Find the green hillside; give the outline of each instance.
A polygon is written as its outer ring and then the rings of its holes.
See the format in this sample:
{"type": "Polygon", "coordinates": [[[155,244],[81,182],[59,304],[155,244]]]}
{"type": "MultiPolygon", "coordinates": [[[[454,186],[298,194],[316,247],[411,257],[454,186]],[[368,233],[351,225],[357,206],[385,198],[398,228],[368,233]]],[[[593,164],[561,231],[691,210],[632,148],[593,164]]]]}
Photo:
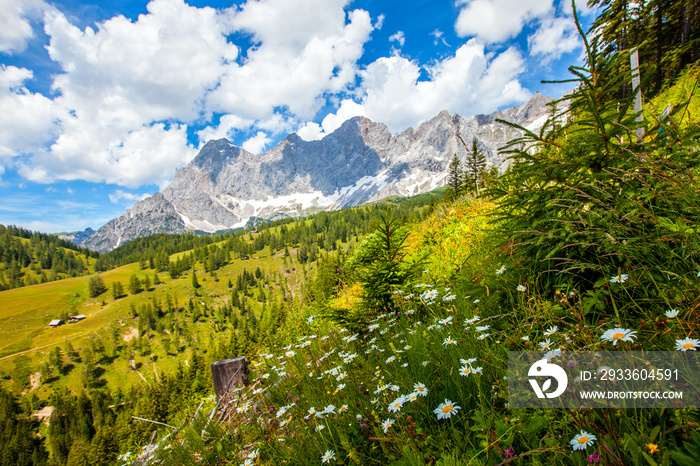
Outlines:
{"type": "Polygon", "coordinates": [[[69,277],[84,276],[94,269],[95,262],[99,254],[60,239],[56,236],[34,232],[13,226],[0,225],[0,291],[14,288],[57,280],[69,277]]]}

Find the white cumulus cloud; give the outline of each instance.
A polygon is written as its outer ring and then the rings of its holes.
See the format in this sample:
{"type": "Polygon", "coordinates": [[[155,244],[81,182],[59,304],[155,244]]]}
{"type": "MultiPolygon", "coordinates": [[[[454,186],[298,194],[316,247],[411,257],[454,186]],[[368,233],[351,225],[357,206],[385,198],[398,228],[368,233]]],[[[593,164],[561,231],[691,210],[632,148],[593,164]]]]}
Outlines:
{"type": "Polygon", "coordinates": [[[209,95],[209,106],[216,111],[235,113],[245,118],[264,119],[273,114],[276,108],[282,107],[302,119],[311,119],[324,103],[323,94],[342,92],[354,81],[357,69],[356,61],[362,56],[364,45],[373,29],[369,14],[363,10],[353,10],[347,13],[343,9],[349,0],[263,0],[256,2],[249,2],[235,15],[233,22],[238,32],[251,34],[259,46],[249,50],[243,65],[230,64],[221,79],[220,86],[209,95]]]}
{"type": "Polygon", "coordinates": [[[510,48],[495,56],[485,53],[484,46],[475,40],[471,40],[458,49],[454,55],[425,68],[429,76],[427,80],[421,79],[421,66],[415,62],[399,56],[383,57],[370,64],[362,73],[363,80],[361,86],[363,93],[360,104],[345,99],[336,115],[327,115],[323,122],[323,129],[327,133],[338,127],[346,117],[360,115],[385,123],[395,133],[413,127],[445,110],[467,116],[479,113],[489,113],[504,105],[520,103],[529,97],[529,93],[519,84],[518,77],[524,70],[524,60],[516,49],[510,48]]]}
{"type": "Polygon", "coordinates": [[[531,96],[521,85],[517,78],[525,70],[525,60],[515,48],[509,48],[497,55],[487,54],[482,43],[472,39],[458,49],[455,54],[424,68],[430,78],[421,80],[421,65],[398,55],[379,58],[360,72],[362,79],[359,91],[359,103],[351,99],[344,99],[335,113],[328,114],[320,124],[308,123],[299,127],[297,133],[306,140],[319,139],[335,130],[346,120],[355,116],[365,116],[374,121],[385,123],[393,133],[399,133],[409,127],[415,127],[445,110],[467,116],[480,113],[489,113],[507,105],[517,105],[531,96]]]}
{"type": "Polygon", "coordinates": [[[224,138],[231,139],[233,138],[236,132],[250,127],[254,124],[254,120],[245,119],[233,114],[226,114],[221,117],[218,126],[208,126],[196,133],[200,142],[200,146],[211,140],[216,140],[224,138]]]}
{"type": "Polygon", "coordinates": [[[572,19],[567,17],[563,17],[555,18],[551,18],[543,19],[540,26],[535,33],[528,38],[529,48],[531,54],[536,55],[543,55],[548,60],[559,58],[562,54],[574,51],[583,45],[582,44],[578,32],[572,19]]]}
{"type": "Polygon", "coordinates": [[[51,9],[44,13],[45,31],[51,40],[47,48],[49,55],[64,71],[54,79],[53,88],[58,94],[50,102],[52,113],[59,116],[60,133],[46,151],[36,151],[31,158],[20,162],[20,173],[33,181],[50,182],[56,179],[102,181],[133,187],[148,183],[164,184],[173,177],[176,167],[186,164],[195,154],[187,139],[187,123],[200,119],[206,112],[203,102],[207,92],[217,84],[227,62],[237,58],[238,48],[225,39],[231,31],[224,14],[210,8],[192,8],[181,0],[154,0],[147,5],[148,12],[134,21],[118,16],[99,24],[97,29],[79,30],[59,10],[51,9]]]}
{"type": "Polygon", "coordinates": [[[391,42],[395,41],[396,42],[402,47],[405,43],[405,37],[403,31],[398,31],[398,32],[394,34],[389,37],[389,41],[391,42]]]}
{"type": "Polygon", "coordinates": [[[27,47],[27,43],[34,35],[33,28],[31,22],[32,19],[38,19],[41,15],[41,11],[48,6],[41,0],[0,0],[0,53],[16,53],[24,51],[27,47]]]}
{"type": "Polygon", "coordinates": [[[33,74],[31,70],[10,66],[0,65],[0,129],[0,159],[19,155],[25,152],[39,150],[42,144],[48,142],[57,129],[55,119],[54,111],[51,100],[38,93],[31,93],[23,85],[25,81],[32,78],[33,74]]]}
{"type": "Polygon", "coordinates": [[[147,193],[137,194],[126,192],[122,190],[117,190],[108,196],[111,203],[117,203],[123,199],[127,201],[131,204],[137,201],[144,200],[151,195],[147,193]]]}
{"type": "Polygon", "coordinates": [[[253,154],[261,154],[265,149],[267,145],[271,142],[271,138],[265,133],[259,130],[256,135],[246,141],[242,144],[242,148],[249,152],[253,154]]]}
{"type": "Polygon", "coordinates": [[[342,125],[342,123],[351,118],[357,116],[367,116],[364,106],[357,103],[350,99],[346,99],[341,102],[339,109],[334,113],[330,113],[326,115],[321,124],[310,122],[302,126],[297,130],[297,134],[304,139],[308,141],[320,139],[326,135],[331,133],[342,125]]]}
{"type": "Polygon", "coordinates": [[[455,24],[455,30],[460,37],[473,36],[487,43],[499,43],[516,36],[520,33],[525,25],[531,21],[544,16],[553,12],[554,8],[553,0],[457,0],[456,4],[462,8],[455,24]]]}

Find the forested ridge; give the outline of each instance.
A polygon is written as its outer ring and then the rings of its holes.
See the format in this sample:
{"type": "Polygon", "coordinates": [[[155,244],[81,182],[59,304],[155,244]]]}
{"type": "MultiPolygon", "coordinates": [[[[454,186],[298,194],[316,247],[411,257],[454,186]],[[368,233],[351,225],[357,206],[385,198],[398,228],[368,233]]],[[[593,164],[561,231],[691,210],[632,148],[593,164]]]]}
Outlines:
{"type": "Polygon", "coordinates": [[[27,230],[13,225],[8,226],[0,225],[0,290],[47,282],[62,278],[79,276],[89,273],[91,260],[100,257],[98,253],[77,246],[71,242],[60,239],[56,236],[27,230]]]}

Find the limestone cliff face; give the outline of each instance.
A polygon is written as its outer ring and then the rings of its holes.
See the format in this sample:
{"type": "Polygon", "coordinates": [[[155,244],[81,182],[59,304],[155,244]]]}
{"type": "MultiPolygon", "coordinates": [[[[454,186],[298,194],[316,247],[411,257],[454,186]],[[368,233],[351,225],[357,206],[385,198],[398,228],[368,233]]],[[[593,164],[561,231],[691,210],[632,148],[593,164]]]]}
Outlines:
{"type": "Polygon", "coordinates": [[[259,220],[282,216],[296,216],[322,210],[332,210],[393,196],[408,196],[426,192],[444,185],[449,164],[454,153],[464,160],[466,151],[457,134],[469,145],[474,137],[486,155],[488,166],[500,166],[505,158],[498,154],[498,148],[519,135],[516,130],[494,121],[499,117],[536,131],[543,125],[549,113],[547,104],[551,99],[538,94],[523,105],[488,115],[479,115],[467,118],[444,111],[429,121],[393,136],[386,126],[363,117],[351,118],[335,131],[319,141],[305,141],[293,133],[267,152],[256,156],[224,139],[209,141],[187,167],[178,170],[172,183],[160,193],[138,203],[123,216],[110,222],[93,235],[84,245],[103,251],[140,236],[161,232],[177,233],[188,230],[214,231],[245,226],[249,219],[259,220]]]}
{"type": "Polygon", "coordinates": [[[138,202],[123,215],[109,222],[89,237],[81,246],[102,252],[106,252],[139,237],[160,233],[182,233],[187,231],[182,220],[171,204],[165,199],[160,192],[144,200],[138,202]]]}

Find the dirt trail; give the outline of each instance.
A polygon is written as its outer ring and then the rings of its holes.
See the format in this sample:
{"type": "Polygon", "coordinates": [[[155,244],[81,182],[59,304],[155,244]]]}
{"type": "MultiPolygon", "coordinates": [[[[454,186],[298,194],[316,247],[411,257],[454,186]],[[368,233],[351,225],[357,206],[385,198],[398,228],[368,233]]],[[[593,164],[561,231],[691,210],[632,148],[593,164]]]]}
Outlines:
{"type": "Polygon", "coordinates": [[[46,345],[41,346],[37,346],[17,353],[12,354],[2,357],[0,357],[0,361],[17,356],[22,355],[22,354],[35,351],[64,343],[67,341],[73,340],[77,338],[84,337],[84,335],[77,335],[70,338],[67,338],[63,340],[58,342],[54,342],[46,345]]]}

